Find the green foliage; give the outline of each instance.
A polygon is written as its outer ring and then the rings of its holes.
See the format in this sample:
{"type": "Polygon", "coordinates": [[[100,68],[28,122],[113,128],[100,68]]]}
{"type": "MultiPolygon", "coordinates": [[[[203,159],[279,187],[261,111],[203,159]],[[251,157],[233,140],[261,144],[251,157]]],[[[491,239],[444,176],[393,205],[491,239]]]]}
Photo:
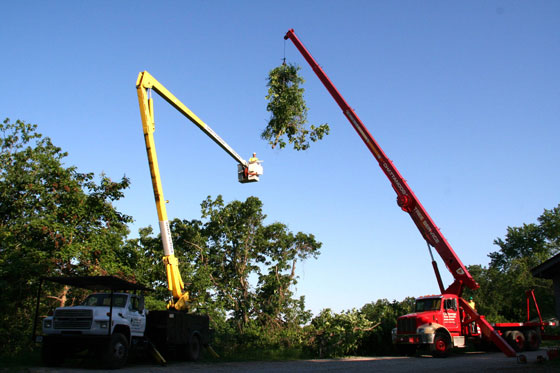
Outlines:
{"type": "Polygon", "coordinates": [[[386,299],[382,299],[366,304],[359,310],[370,322],[374,323],[375,328],[363,338],[360,344],[359,349],[360,354],[369,355],[386,355],[394,353],[393,346],[390,342],[392,329],[396,327],[397,317],[410,313],[414,311],[415,298],[411,297],[407,297],[403,301],[399,302],[395,300],[390,302],[386,299]]]}
{"type": "MultiPolygon", "coordinates": [[[[128,231],[126,224],[133,220],[116,210],[111,203],[123,197],[123,190],[129,186],[129,180],[123,177],[120,182],[113,182],[103,174],[99,183],[95,182],[93,173],[79,173],[75,167],[65,167],[63,161],[67,154],[53,144],[50,139],[37,132],[37,126],[20,121],[13,123],[7,118],[0,126],[0,243],[0,288],[0,307],[2,311],[0,318],[0,352],[8,354],[19,350],[28,343],[34,307],[34,297],[40,276],[59,275],[112,274],[132,275],[116,258],[114,248],[122,246],[128,231]]],[[[69,299],[68,289],[47,286],[46,290],[57,299],[41,306],[41,310],[69,299]]]]}
{"type": "Polygon", "coordinates": [[[327,308],[321,311],[320,314],[313,318],[309,327],[307,327],[307,334],[309,337],[310,346],[319,357],[339,357],[351,354],[356,352],[362,339],[369,332],[374,328],[373,323],[366,318],[365,315],[354,309],[337,314],[332,312],[332,310],[327,308]]]}
{"type": "Polygon", "coordinates": [[[527,258],[529,265],[535,266],[555,255],[560,252],[560,205],[550,210],[545,210],[543,214],[537,218],[539,224],[525,224],[521,227],[508,227],[505,239],[497,238],[493,243],[500,247],[500,251],[489,254],[491,261],[491,266],[503,271],[507,271],[514,262],[514,259],[527,258]]]}
{"type": "MultiPolygon", "coordinates": [[[[505,239],[498,238],[493,242],[500,247],[499,251],[490,253],[491,262],[488,269],[479,265],[469,266],[469,271],[481,286],[477,292],[466,291],[465,296],[473,296],[479,312],[487,317],[490,322],[513,322],[522,320],[526,318],[526,298],[525,291],[534,289],[541,313],[546,317],[554,316],[554,301],[552,285],[552,281],[533,277],[531,273],[532,268],[560,252],[560,206],[549,210],[545,210],[543,214],[537,218],[538,223],[525,224],[521,227],[508,227],[505,239]]],[[[536,316],[534,308],[531,315],[536,316]]]]}
{"type": "Polygon", "coordinates": [[[265,99],[269,100],[267,107],[267,111],[271,112],[271,118],[266,128],[261,135],[263,139],[267,140],[273,149],[278,145],[283,148],[287,145],[286,142],[293,144],[294,150],[305,150],[309,148],[309,140],[315,142],[323,138],[323,136],[328,135],[330,130],[328,124],[324,124],[317,126],[311,125],[309,129],[306,128],[307,118],[307,108],[303,96],[304,90],[300,85],[304,83],[304,79],[298,75],[300,68],[292,64],[288,65],[284,64],[269,71],[268,82],[268,94],[265,99]]]}
{"type": "MultiPolygon", "coordinates": [[[[259,328],[280,333],[308,322],[312,315],[305,309],[304,298],[295,299],[292,290],[297,281],[295,270],[298,262],[318,256],[321,245],[312,234],[293,233],[282,223],[264,224],[266,216],[262,210],[262,203],[257,197],[249,197],[245,202],[235,201],[226,204],[220,195],[215,199],[209,197],[201,203],[201,220],[173,220],[170,225],[176,255],[179,259],[182,277],[192,298],[191,310],[200,310],[208,313],[218,334],[227,335],[233,326],[237,335],[244,335],[259,328]]],[[[156,297],[163,300],[168,296],[168,292],[163,286],[165,282],[165,271],[159,262],[162,250],[160,238],[152,236],[152,228],[145,228],[140,231],[140,237],[127,243],[126,252],[137,253],[130,264],[141,274],[138,278],[156,288],[156,297]]]]}

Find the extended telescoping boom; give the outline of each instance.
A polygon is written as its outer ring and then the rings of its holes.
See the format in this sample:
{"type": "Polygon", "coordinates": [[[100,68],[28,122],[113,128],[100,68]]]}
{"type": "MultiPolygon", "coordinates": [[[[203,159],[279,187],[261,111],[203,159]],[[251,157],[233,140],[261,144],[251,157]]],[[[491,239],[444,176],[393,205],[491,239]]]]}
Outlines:
{"type": "Polygon", "coordinates": [[[158,216],[164,254],[163,261],[166,267],[168,286],[174,298],[167,307],[179,310],[186,310],[189,299],[189,294],[186,290],[179,271],[178,260],[174,253],[173,246],[161,181],[156,152],[155,142],[153,134],[155,129],[153,102],[151,91],[155,92],[191,121],[224,150],[238,163],[238,181],[244,183],[258,181],[263,172],[260,161],[252,159],[248,163],[205,123],[199,118],[149,73],[146,71],[139,73],[136,84],[145,141],[158,216]]]}
{"type": "Polygon", "coordinates": [[[461,305],[472,321],[477,323],[485,334],[508,356],[516,356],[515,352],[500,336],[487,321],[471,308],[465,300],[460,297],[464,286],[474,290],[479,287],[439,229],[435,224],[414,193],[393,163],[386,155],[380,146],[354,111],[348,104],[322,69],[295,34],[294,30],[290,29],[284,36],[285,40],[290,39],[303,56],[334,99],[375,158],[378,162],[380,167],[389,180],[397,195],[397,203],[402,210],[408,213],[429,246],[434,247],[443,260],[446,266],[453,276],[454,282],[445,290],[436,262],[432,259],[432,263],[441,293],[457,295],[461,305]]]}

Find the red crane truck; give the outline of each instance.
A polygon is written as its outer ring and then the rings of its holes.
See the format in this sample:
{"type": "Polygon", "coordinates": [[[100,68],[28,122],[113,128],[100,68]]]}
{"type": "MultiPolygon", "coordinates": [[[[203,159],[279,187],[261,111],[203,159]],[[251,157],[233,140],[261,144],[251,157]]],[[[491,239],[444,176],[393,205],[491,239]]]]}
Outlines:
{"type": "Polygon", "coordinates": [[[285,35],[284,39],[292,41],[337,103],[346,117],[374,156],[396,193],[398,206],[410,216],[427,243],[441,294],[417,298],[415,313],[398,317],[397,326],[393,332],[393,341],[399,349],[407,353],[413,352],[420,346],[427,346],[435,356],[445,356],[452,347],[465,347],[470,337],[490,340],[509,357],[516,356],[516,352],[526,347],[536,350],[540,343],[540,329],[543,323],[490,324],[470,306],[461,296],[465,286],[473,290],[480,288],[477,284],[395,166],[382,149],[355,112],[348,104],[309,52],[295,34],[292,28],[285,35]],[[454,282],[445,289],[431,250],[433,246],[454,278],[454,282]],[[504,337],[510,342],[505,342],[504,337]]]}

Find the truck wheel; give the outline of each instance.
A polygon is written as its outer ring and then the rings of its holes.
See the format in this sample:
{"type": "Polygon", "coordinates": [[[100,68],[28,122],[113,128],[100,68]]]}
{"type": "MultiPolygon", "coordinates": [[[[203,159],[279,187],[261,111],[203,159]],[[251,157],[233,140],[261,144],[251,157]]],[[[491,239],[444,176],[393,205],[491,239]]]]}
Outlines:
{"type": "Polygon", "coordinates": [[[535,330],[532,329],[525,332],[525,346],[527,350],[532,351],[538,350],[540,346],[541,341],[541,337],[539,332],[535,330]]]}
{"type": "Polygon", "coordinates": [[[451,348],[451,344],[450,339],[448,335],[442,332],[436,332],[432,346],[431,344],[432,355],[435,357],[447,357],[451,348]]]}
{"type": "Polygon", "coordinates": [[[197,361],[201,358],[202,352],[202,346],[200,340],[200,338],[198,334],[192,334],[189,340],[186,351],[188,360],[193,361],[197,361]]]}
{"type": "Polygon", "coordinates": [[[47,340],[45,340],[42,345],[41,354],[42,360],[45,365],[52,367],[60,366],[64,361],[64,354],[62,349],[57,345],[47,340]]]}
{"type": "Polygon", "coordinates": [[[507,341],[510,345],[515,351],[520,352],[524,350],[525,343],[525,339],[524,334],[519,331],[515,330],[508,333],[507,337],[507,341]]]}
{"type": "Polygon", "coordinates": [[[123,334],[119,333],[114,333],[111,337],[110,343],[105,352],[103,360],[106,367],[110,369],[116,369],[120,368],[125,365],[128,357],[128,352],[129,348],[127,339],[123,334]]]}

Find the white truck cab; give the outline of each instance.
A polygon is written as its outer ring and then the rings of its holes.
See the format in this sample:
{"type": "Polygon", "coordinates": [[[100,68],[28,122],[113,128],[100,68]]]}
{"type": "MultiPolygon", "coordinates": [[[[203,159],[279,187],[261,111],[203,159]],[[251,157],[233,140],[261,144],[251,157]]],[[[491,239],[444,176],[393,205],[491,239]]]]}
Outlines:
{"type": "Polygon", "coordinates": [[[52,316],[48,316],[43,321],[43,334],[48,335],[109,335],[114,333],[116,328],[127,338],[129,343],[132,337],[140,337],[144,335],[146,324],[146,314],[143,297],[138,295],[125,293],[113,293],[111,302],[111,293],[95,293],[90,295],[78,306],[56,308],[52,316]]]}

